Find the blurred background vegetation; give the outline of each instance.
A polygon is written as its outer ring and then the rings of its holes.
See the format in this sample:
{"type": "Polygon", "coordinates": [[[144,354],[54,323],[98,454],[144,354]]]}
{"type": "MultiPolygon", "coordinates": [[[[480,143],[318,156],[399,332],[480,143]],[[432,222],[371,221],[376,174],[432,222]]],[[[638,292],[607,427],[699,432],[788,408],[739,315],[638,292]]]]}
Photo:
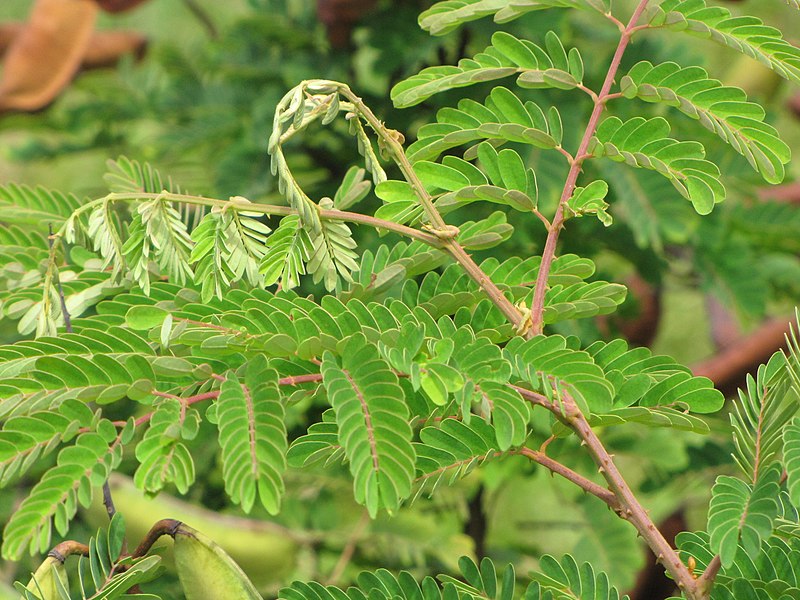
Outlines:
{"type": "MultiPolygon", "coordinates": [[[[482,20],[441,39],[430,37],[416,26],[417,14],[432,3],[425,0],[147,0],[118,13],[100,13],[97,32],[130,32],[135,43],[107,55],[105,68],[80,68],[69,84],[36,112],[0,112],[0,185],[15,182],[89,196],[105,193],[102,180],[106,159],[122,155],[149,162],[190,192],[224,198],[241,194],[253,201],[281,203],[265,152],[275,104],[291,86],[308,77],[346,81],[383,120],[413,141],[415,130],[460,97],[463,90],[443,94],[409,110],[394,110],[389,99],[390,86],[426,66],[454,63],[483,49],[498,26],[482,20]]],[[[350,498],[345,480],[308,473],[291,476],[285,508],[275,523],[265,524],[266,514],[245,519],[224,503],[218,464],[198,462],[198,483],[183,500],[163,493],[149,506],[123,478],[116,481],[116,501],[134,531],[142,532],[158,517],[179,517],[225,544],[268,594],[295,577],[347,584],[360,569],[378,565],[421,573],[454,569],[459,554],[490,555],[498,561],[512,560],[523,574],[539,554],[571,552],[613,575],[615,584],[641,598],[658,598],[633,529],[595,501],[523,461],[489,465],[459,485],[396,516],[370,523],[350,498]]],[[[664,179],[646,172],[602,171],[612,185],[614,225],[606,230],[594,219],[575,220],[562,237],[564,251],[593,257],[603,278],[627,282],[633,292],[617,318],[570,324],[560,332],[579,334],[585,343],[622,333],[631,341],[677,357],[728,390],[780,343],[786,322],[800,295],[800,192],[792,183],[800,174],[800,161],[789,164],[786,185],[768,191],[739,156],[709,132],[701,140],[722,170],[730,197],[703,221],[664,179]]],[[[731,463],[726,442],[670,431],[607,428],[603,435],[648,508],[673,528],[701,528],[711,479],[731,463]]],[[[739,86],[768,109],[769,119],[798,155],[800,151],[799,93],[757,63],[693,38],[648,33],[632,46],[625,64],[643,59],[701,65],[726,84],[739,86]]],[[[551,29],[583,52],[590,87],[602,81],[613,49],[614,29],[574,10],[534,12],[504,28],[535,41],[551,29]]],[[[360,157],[342,125],[312,129],[294,143],[291,165],[312,196],[332,195],[343,175],[360,157]]],[[[765,0],[726,3],[732,11],[756,15],[798,39],[800,14],[788,4],[765,0]]],[[[530,92],[561,108],[567,144],[575,146],[585,124],[588,103],[579,95],[551,90],[530,92]]],[[[509,242],[491,252],[501,257],[536,254],[544,238],[517,213],[507,215],[517,231],[509,242]]],[[[565,171],[550,155],[531,152],[528,159],[539,174],[540,199],[557,200],[565,171]]],[[[11,23],[27,21],[32,0],[7,0],[0,5],[0,34],[13,44],[11,23]]],[[[697,138],[699,130],[683,117],[656,106],[653,112],[668,115],[678,139],[697,138]]],[[[0,565],[0,581],[22,577],[32,565],[0,565]]],[[[49,63],[32,55],[28,68],[46,81],[49,63]]],[[[15,495],[0,495],[0,523],[14,507],[15,495]]],[[[295,408],[298,426],[316,413],[302,402],[295,408]]],[[[84,532],[102,523],[102,510],[84,516],[84,532]]],[[[492,86],[470,87],[466,93],[481,100],[492,86]]],[[[18,338],[13,324],[2,326],[3,342],[18,338]]],[[[610,110],[624,118],[628,101],[616,101],[610,110]]],[[[375,248],[379,241],[362,236],[360,249],[375,248]]],[[[727,422],[723,414],[711,427],[723,432],[727,422]]],[[[570,466],[593,471],[576,456],[570,466]]]]}

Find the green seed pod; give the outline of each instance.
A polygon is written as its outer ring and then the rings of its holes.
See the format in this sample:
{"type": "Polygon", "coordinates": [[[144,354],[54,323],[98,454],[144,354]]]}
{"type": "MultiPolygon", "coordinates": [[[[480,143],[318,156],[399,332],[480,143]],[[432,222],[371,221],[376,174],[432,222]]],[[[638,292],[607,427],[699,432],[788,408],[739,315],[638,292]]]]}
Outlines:
{"type": "Polygon", "coordinates": [[[29,583],[27,584],[26,589],[34,593],[42,600],[60,600],[65,597],[62,593],[68,589],[67,576],[64,564],[64,557],[52,551],[37,569],[29,583]]]}
{"type": "Polygon", "coordinates": [[[174,553],[177,572],[187,600],[262,600],[261,596],[243,571],[223,549],[212,540],[200,532],[182,523],[174,532],[174,553]]]}

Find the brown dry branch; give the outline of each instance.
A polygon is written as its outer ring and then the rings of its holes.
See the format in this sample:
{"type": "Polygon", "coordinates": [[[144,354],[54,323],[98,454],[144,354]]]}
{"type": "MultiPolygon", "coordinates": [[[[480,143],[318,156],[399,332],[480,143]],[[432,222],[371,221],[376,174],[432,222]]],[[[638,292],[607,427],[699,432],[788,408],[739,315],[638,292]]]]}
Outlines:
{"type": "Polygon", "coordinates": [[[763,200],[776,200],[791,203],[800,203],[800,182],[798,182],[776,186],[772,186],[759,189],[759,198],[763,200]]]}
{"type": "Polygon", "coordinates": [[[796,116],[800,117],[800,94],[795,94],[788,103],[788,107],[796,116]]]}
{"type": "Polygon", "coordinates": [[[754,331],[741,337],[727,346],[720,352],[712,357],[693,365],[692,370],[695,375],[707,377],[713,381],[715,386],[726,394],[734,392],[736,388],[741,386],[747,374],[755,372],[760,364],[764,363],[776,350],[785,346],[785,335],[789,332],[790,318],[774,318],[765,322],[754,331]]]}
{"type": "Polygon", "coordinates": [[[711,295],[706,295],[705,299],[706,309],[708,315],[712,341],[717,351],[725,348],[739,341],[742,336],[742,333],[736,316],[715,297],[711,295]]]}

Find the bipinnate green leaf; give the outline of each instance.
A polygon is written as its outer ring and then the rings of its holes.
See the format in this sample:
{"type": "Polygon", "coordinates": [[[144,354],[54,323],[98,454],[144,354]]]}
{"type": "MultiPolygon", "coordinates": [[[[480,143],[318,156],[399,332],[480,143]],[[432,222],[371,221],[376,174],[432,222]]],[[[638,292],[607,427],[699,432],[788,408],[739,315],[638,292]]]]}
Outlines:
{"type": "MultiPolygon", "coordinates": [[[[257,218],[260,215],[238,208],[234,210],[230,205],[220,209],[214,208],[190,234],[194,244],[189,259],[190,263],[196,263],[194,269],[194,280],[201,288],[202,299],[206,302],[213,296],[220,297],[237,282],[246,281],[251,287],[261,287],[263,278],[259,270],[259,264],[264,255],[270,228],[257,218]]],[[[232,199],[241,204],[250,203],[244,198],[239,197],[232,199]]]]}
{"type": "Polygon", "coordinates": [[[195,479],[195,466],[190,452],[180,438],[191,439],[196,435],[199,424],[199,416],[195,409],[183,407],[179,399],[167,398],[159,402],[149,422],[149,426],[142,440],[136,445],[135,454],[140,464],[134,476],[134,482],[138,488],[150,494],[158,493],[169,483],[173,483],[181,494],[186,494],[195,479]]]}
{"type": "Polygon", "coordinates": [[[765,112],[760,105],[747,101],[747,94],[739,88],[724,86],[720,81],[710,78],[704,69],[696,66],[684,68],[673,62],[662,63],[654,66],[651,62],[643,61],[636,64],[622,79],[620,85],[622,93],[629,98],[637,97],[648,102],[660,102],[673,106],[719,136],[733,147],[768,183],[780,183],[785,175],[784,166],[792,157],[789,146],[781,140],[778,131],[772,126],[764,122],[765,112]]]}
{"type": "Polygon", "coordinates": [[[282,600],[363,600],[367,598],[373,600],[460,600],[473,600],[471,595],[461,595],[454,585],[448,581],[441,588],[433,577],[427,576],[419,584],[410,573],[406,571],[395,574],[385,569],[379,569],[375,572],[367,571],[361,572],[357,579],[357,586],[352,586],[345,591],[333,586],[325,586],[314,581],[308,583],[296,581],[289,587],[282,588],[277,596],[282,600]]]}
{"type": "MultiPolygon", "coordinates": [[[[37,357],[23,378],[7,378],[0,387],[0,416],[28,414],[46,407],[53,410],[69,399],[106,404],[127,396],[139,399],[153,390],[156,379],[154,367],[158,359],[142,356],[135,353],[124,353],[117,356],[99,353],[86,356],[76,355],[54,355],[37,357]]],[[[145,355],[152,354],[149,350],[145,355]]]]}
{"type": "Polygon", "coordinates": [[[347,210],[367,196],[372,186],[371,182],[365,179],[366,172],[364,168],[354,166],[349,168],[334,196],[333,201],[334,207],[339,210],[347,210]]]}
{"type": "MultiPolygon", "coordinates": [[[[796,556],[800,549],[800,538],[789,536],[785,539],[774,535],[763,542],[761,551],[755,559],[751,559],[744,551],[739,552],[735,561],[731,566],[721,568],[715,580],[712,598],[716,599],[735,600],[739,598],[762,598],[752,593],[741,595],[736,595],[742,588],[742,582],[748,582],[758,590],[768,590],[768,600],[793,598],[800,587],[800,572],[797,568],[796,556]]],[[[677,547],[684,562],[691,556],[697,562],[695,572],[703,572],[715,554],[710,548],[709,535],[704,532],[680,532],[676,538],[677,547]]]]}
{"type": "Polygon", "coordinates": [[[614,410],[598,416],[599,422],[613,423],[617,419],[631,420],[650,426],[671,426],[681,429],[708,431],[708,425],[683,413],[687,410],[694,413],[715,413],[722,408],[725,398],[707,377],[694,377],[689,369],[668,356],[653,355],[649,349],[642,347],[629,349],[625,340],[616,340],[609,342],[596,342],[585,349],[603,369],[607,378],[614,386],[614,410]],[[629,407],[636,410],[625,410],[629,407]]]}
{"type": "Polygon", "coordinates": [[[127,312],[125,316],[125,322],[127,326],[134,330],[142,331],[151,329],[160,326],[170,313],[165,309],[157,306],[149,305],[132,306],[127,312]]]}
{"type": "MultiPolygon", "coordinates": [[[[440,274],[434,271],[427,273],[420,283],[412,279],[403,282],[401,297],[408,306],[419,305],[435,319],[445,314],[451,315],[462,309],[470,311],[486,298],[484,293],[457,264],[451,264],[440,274]]],[[[507,287],[514,301],[520,301],[529,295],[538,275],[541,256],[532,256],[522,260],[518,256],[500,262],[492,257],[480,263],[481,270],[505,291],[507,287]]],[[[589,260],[570,254],[565,254],[555,259],[552,264],[548,282],[552,285],[570,287],[587,279],[595,272],[594,264],[589,260]]],[[[474,329],[477,325],[475,321],[470,321],[470,326],[474,329]]],[[[466,228],[467,235],[471,235],[470,228],[466,228]]],[[[564,303],[563,308],[567,309],[568,305],[564,303]]],[[[496,369],[499,373],[503,369],[496,369]]]]}
{"type": "MultiPolygon", "coordinates": [[[[103,258],[102,269],[111,268],[112,272],[112,280],[118,279],[127,269],[125,257],[123,240],[119,216],[114,209],[114,204],[110,199],[106,199],[89,214],[86,233],[92,242],[92,246],[103,258]]],[[[66,241],[73,242],[75,237],[74,232],[66,234],[66,241]]]]}
{"type": "Polygon", "coordinates": [[[610,12],[610,0],[514,0],[510,3],[506,0],[444,0],[435,4],[419,16],[419,25],[433,35],[444,35],[456,29],[465,23],[493,15],[496,23],[505,23],[517,18],[529,12],[552,8],[576,8],[597,11],[603,13],[610,12]]]}
{"type": "MultiPolygon", "coordinates": [[[[312,235],[311,240],[312,247],[306,267],[308,271],[313,277],[315,283],[322,281],[329,292],[335,290],[339,281],[352,282],[351,272],[358,269],[357,255],[354,251],[357,245],[353,239],[351,230],[344,222],[327,220],[321,222],[319,231],[312,235]]],[[[320,207],[324,209],[332,208],[332,201],[324,197],[320,202],[320,207]]]]}
{"type": "Polygon", "coordinates": [[[464,380],[461,374],[454,368],[442,362],[438,362],[434,361],[425,363],[421,368],[412,370],[412,379],[415,389],[421,389],[434,405],[443,406],[447,403],[450,395],[462,388],[464,384],[464,380]]]}
{"type": "Polygon", "coordinates": [[[60,283],[68,313],[74,318],[81,315],[107,297],[115,295],[124,290],[126,286],[118,286],[112,281],[110,273],[87,270],[83,270],[75,276],[73,270],[69,268],[58,269],[52,262],[48,267],[52,276],[48,285],[37,288],[20,289],[18,294],[13,291],[4,299],[7,304],[7,317],[14,319],[19,319],[17,331],[25,336],[34,332],[36,337],[59,335],[58,330],[65,324],[61,302],[62,294],[54,283],[57,269],[61,279],[62,274],[73,279],[60,283]],[[36,294],[37,302],[32,299],[32,292],[36,294]]]}
{"type": "MultiPolygon", "coordinates": [[[[604,370],[608,379],[613,383],[615,390],[615,408],[629,407],[635,404],[649,408],[688,410],[695,413],[715,413],[723,406],[724,397],[714,386],[712,381],[704,377],[693,377],[691,371],[668,356],[654,355],[645,347],[630,348],[624,340],[619,339],[609,342],[595,342],[585,349],[604,370]]],[[[631,416],[639,415],[646,421],[654,423],[665,418],[671,420],[669,413],[648,416],[640,411],[632,411],[631,416]]]]}
{"type": "Polygon", "coordinates": [[[72,194],[67,195],[40,187],[35,188],[11,183],[0,187],[0,220],[5,224],[12,224],[39,229],[45,234],[49,225],[57,226],[67,220],[74,211],[83,204],[81,200],[72,194]]]}
{"type": "Polygon", "coordinates": [[[602,281],[576,283],[571,285],[555,285],[549,288],[545,295],[545,304],[543,314],[543,321],[548,324],[567,320],[585,318],[612,313],[626,299],[627,289],[624,285],[602,281]]]}
{"type": "Polygon", "coordinates": [[[712,490],[712,496],[709,509],[708,526],[712,550],[720,555],[723,567],[729,567],[734,563],[740,542],[749,556],[754,557],[759,551],[763,541],[771,535],[778,510],[777,497],[780,489],[779,484],[781,469],[778,464],[773,464],[760,473],[752,487],[740,479],[728,476],[719,476],[712,490]]]}
{"type": "Polygon", "coordinates": [[[463,156],[470,161],[478,152],[475,143],[489,139],[495,146],[510,142],[516,142],[544,149],[558,147],[558,142],[550,132],[550,122],[542,109],[531,101],[524,102],[511,91],[504,87],[498,86],[492,91],[483,104],[466,98],[459,101],[458,108],[443,108],[437,112],[437,122],[422,126],[418,132],[418,139],[406,149],[408,158],[414,162],[422,160],[434,160],[447,150],[472,143],[463,156]]]}
{"type": "MultiPolygon", "coordinates": [[[[566,554],[560,561],[550,555],[545,555],[540,559],[539,571],[531,574],[532,583],[528,587],[524,596],[525,600],[543,600],[567,598],[579,600],[620,600],[621,596],[618,590],[610,584],[608,577],[604,572],[596,572],[590,563],[586,562],[579,565],[572,555],[566,554]]],[[[624,595],[623,600],[628,598],[624,595]]]]}
{"type": "Polygon", "coordinates": [[[311,256],[312,246],[308,231],[302,227],[298,216],[290,215],[282,219],[279,226],[267,240],[267,248],[261,260],[260,271],[264,279],[264,285],[268,286],[279,282],[284,289],[292,289],[298,285],[300,276],[306,273],[305,265],[311,256]]]}
{"type": "Polygon", "coordinates": [[[363,301],[379,300],[410,278],[429,272],[447,262],[447,257],[443,252],[418,241],[408,243],[400,241],[390,245],[381,245],[373,252],[367,249],[360,257],[359,270],[353,273],[354,282],[348,290],[343,294],[343,298],[358,298],[363,301]]]}
{"type": "Polygon", "coordinates": [[[487,409],[486,414],[487,419],[490,418],[495,430],[498,446],[501,451],[523,444],[528,434],[528,424],[530,417],[530,406],[520,395],[517,391],[505,385],[493,382],[483,382],[480,387],[479,394],[487,409]]]}
{"type": "Polygon", "coordinates": [[[415,172],[428,190],[439,191],[454,191],[470,184],[469,178],[457,169],[443,164],[426,161],[419,161],[414,166],[415,172]]]}
{"type": "Polygon", "coordinates": [[[106,161],[107,172],[102,176],[110,191],[114,193],[134,193],[138,192],[159,194],[164,191],[180,194],[181,190],[170,178],[164,178],[158,170],[148,163],[141,163],[124,156],[120,156],[115,160],[110,159],[106,161]]]}
{"type": "Polygon", "coordinates": [[[286,453],[288,445],[284,419],[284,408],[278,384],[278,374],[261,354],[249,362],[243,380],[230,370],[220,388],[220,394],[216,401],[216,415],[226,492],[234,503],[240,504],[245,512],[250,512],[257,498],[268,512],[275,515],[279,510],[284,489],[283,474],[286,468],[286,453]]]}
{"type": "Polygon", "coordinates": [[[4,487],[17,477],[23,474],[40,459],[51,452],[61,444],[67,443],[77,434],[80,427],[89,427],[94,419],[92,411],[82,402],[75,400],[67,400],[55,411],[39,411],[26,415],[13,416],[5,421],[0,432],[0,488],[4,487]]]}
{"type": "Polygon", "coordinates": [[[500,211],[496,211],[486,218],[476,222],[468,221],[461,224],[459,230],[458,241],[465,249],[474,250],[481,250],[494,247],[510,238],[514,230],[512,225],[508,223],[506,214],[500,211]]]}
{"type": "Polygon", "coordinates": [[[703,419],[686,413],[686,412],[669,407],[657,407],[629,406],[616,409],[604,414],[591,415],[589,421],[592,426],[606,426],[627,423],[635,423],[649,427],[664,427],[701,434],[710,434],[710,427],[703,419]]]}
{"type": "Polygon", "coordinates": [[[408,423],[409,411],[404,399],[404,394],[388,364],[381,358],[377,348],[366,340],[362,334],[356,334],[341,344],[341,364],[331,352],[324,353],[321,369],[325,388],[330,402],[335,411],[340,443],[344,448],[354,480],[355,499],[366,507],[373,517],[381,507],[393,512],[410,493],[414,474],[415,454],[411,441],[412,433],[408,423]]]}
{"type": "Polygon", "coordinates": [[[670,126],[666,119],[659,117],[649,119],[635,117],[624,122],[617,117],[611,116],[601,123],[590,143],[589,152],[598,157],[607,157],[617,162],[623,162],[631,166],[654,170],[669,180],[682,196],[690,200],[698,214],[709,214],[716,203],[725,199],[725,187],[719,182],[720,171],[714,164],[704,159],[705,150],[699,142],[681,142],[668,137],[670,126]]]}
{"type": "Polygon", "coordinates": [[[651,27],[660,27],[680,31],[727,46],[755,59],[790,81],[800,82],[800,49],[784,39],[782,34],[778,29],[765,25],[760,19],[750,16],[733,16],[728,9],[720,6],[708,6],[704,0],[667,0],[658,4],[649,6],[646,16],[651,27]]]}
{"type": "MultiPolygon", "coordinates": [[[[443,166],[449,166],[460,171],[467,180],[451,188],[452,192],[441,195],[436,201],[436,207],[443,215],[457,207],[478,201],[484,201],[508,206],[522,212],[529,212],[535,209],[538,201],[538,189],[535,175],[532,169],[527,169],[518,153],[510,149],[505,149],[498,152],[489,142],[483,142],[478,147],[478,156],[484,171],[480,171],[470,163],[453,156],[445,156],[442,161],[443,166]]],[[[422,161],[416,165],[432,164],[422,161]]]]}
{"type": "Polygon", "coordinates": [[[3,531],[2,556],[9,560],[18,560],[27,549],[32,553],[43,553],[50,547],[54,528],[62,536],[66,534],[70,521],[75,514],[79,505],[88,506],[92,499],[93,489],[98,488],[105,482],[109,474],[119,463],[122,458],[123,445],[129,442],[133,435],[133,422],[131,419],[118,433],[113,426],[98,428],[103,433],[87,432],[77,437],[74,445],[63,448],[59,453],[56,466],[47,471],[12,515],[3,531]]]}
{"type": "Polygon", "coordinates": [[[129,274],[146,293],[150,289],[150,273],[151,261],[155,261],[162,273],[180,285],[193,278],[193,272],[188,260],[192,250],[192,241],[188,233],[186,224],[172,202],[160,196],[155,198],[142,201],[137,204],[129,228],[129,235],[122,248],[125,261],[129,274]]]}
{"type": "MultiPolygon", "coordinates": [[[[303,81],[287,92],[279,102],[274,113],[272,132],[268,141],[268,152],[270,156],[270,168],[273,175],[277,177],[279,192],[297,212],[301,226],[307,228],[310,233],[319,234],[320,221],[317,203],[312,201],[294,177],[284,154],[282,145],[283,141],[315,121],[320,120],[325,124],[329,123],[338,113],[341,107],[338,97],[339,84],[322,80],[303,81]]],[[[349,120],[351,134],[357,138],[359,151],[365,158],[365,165],[368,170],[373,171],[375,182],[386,178],[358,117],[349,120]]]]}
{"type": "Polygon", "coordinates": [[[605,198],[608,192],[608,185],[605,181],[597,180],[584,187],[576,187],[566,205],[569,214],[573,216],[580,216],[588,214],[594,214],[606,227],[612,224],[612,217],[606,211],[609,205],[605,202],[605,198]]]}
{"type": "Polygon", "coordinates": [[[424,210],[415,191],[407,181],[387,180],[378,184],[375,189],[375,194],[385,203],[374,212],[377,218],[383,219],[402,224],[414,224],[420,221],[424,213],[424,210]]]}
{"type": "Polygon", "coordinates": [[[542,87],[573,88],[583,81],[583,64],[577,49],[571,48],[569,61],[562,45],[555,45],[554,54],[550,55],[551,45],[543,48],[527,40],[521,40],[508,33],[500,31],[492,36],[491,45],[473,57],[461,59],[457,66],[443,66],[429,67],[394,86],[390,96],[397,108],[406,108],[417,104],[438,93],[475,84],[499,79],[518,74],[517,85],[527,88],[542,87]]]}
{"type": "Polygon", "coordinates": [[[420,433],[420,442],[414,444],[417,457],[416,470],[417,474],[416,481],[419,485],[415,498],[424,491],[432,495],[443,481],[448,486],[468,474],[483,463],[499,454],[499,449],[495,427],[483,419],[471,418],[468,423],[454,419],[445,419],[436,426],[424,427],[420,433]]]}
{"type": "Polygon", "coordinates": [[[606,413],[612,406],[614,389],[612,384],[607,380],[602,369],[587,352],[568,347],[566,338],[556,335],[546,336],[540,335],[524,341],[518,337],[508,342],[504,349],[504,355],[512,364],[515,375],[526,382],[534,390],[550,395],[561,390],[568,391],[587,415],[597,412],[606,413]]]}
{"type": "Polygon", "coordinates": [[[339,441],[338,428],[335,422],[335,415],[333,409],[329,409],[323,412],[322,421],[312,424],[308,429],[306,434],[299,437],[293,441],[287,452],[287,462],[290,467],[297,468],[306,467],[324,460],[326,465],[341,462],[345,458],[343,449],[339,441]]]}
{"type": "Polygon", "coordinates": [[[795,417],[792,421],[785,426],[783,432],[783,447],[784,463],[787,475],[787,485],[792,503],[800,509],[800,417],[795,417]]]}
{"type": "Polygon", "coordinates": [[[755,378],[748,374],[746,381],[746,389],[739,391],[739,397],[730,414],[735,450],[733,457],[750,481],[768,465],[778,459],[783,445],[783,429],[797,412],[798,408],[796,401],[792,394],[788,394],[789,380],[787,376],[787,362],[782,352],[776,352],[766,364],[759,367],[755,378]]]}
{"type": "Polygon", "coordinates": [[[482,558],[478,565],[470,557],[462,556],[458,562],[462,577],[458,579],[447,575],[441,575],[437,578],[446,585],[451,583],[463,597],[472,598],[485,598],[489,600],[511,600],[515,594],[516,578],[513,564],[507,564],[503,570],[499,586],[497,570],[493,561],[487,557],[482,558]]]}

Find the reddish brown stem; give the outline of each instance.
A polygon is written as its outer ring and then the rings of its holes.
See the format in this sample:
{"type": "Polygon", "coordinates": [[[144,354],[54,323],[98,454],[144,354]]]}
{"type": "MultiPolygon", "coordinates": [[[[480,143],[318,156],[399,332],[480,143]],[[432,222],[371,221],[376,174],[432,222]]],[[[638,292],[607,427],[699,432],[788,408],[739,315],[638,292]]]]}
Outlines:
{"type": "MultiPolygon", "coordinates": [[[[185,407],[201,402],[218,398],[220,393],[219,390],[215,390],[187,397],[182,397],[165,392],[154,390],[152,394],[159,397],[173,398],[181,401],[185,407]]],[[[322,381],[322,375],[318,373],[312,373],[303,375],[285,377],[278,380],[278,385],[300,385],[305,383],[322,381]]],[[[154,412],[150,412],[139,417],[134,421],[134,425],[138,427],[148,422],[153,416],[154,412]]],[[[118,427],[124,426],[126,421],[114,421],[113,424],[118,427]]],[[[212,378],[224,381],[224,378],[218,375],[214,376],[212,374],[212,378]]],[[[85,428],[88,432],[91,428],[85,428]]]]}
{"type": "Polygon", "coordinates": [[[526,448],[521,448],[517,453],[543,466],[548,469],[553,473],[561,476],[570,481],[587,492],[595,496],[604,502],[615,511],[619,511],[619,503],[616,497],[611,491],[588,479],[548,456],[542,452],[526,448]]]}
{"type": "Polygon", "coordinates": [[[549,400],[546,396],[521,387],[512,385],[524,398],[535,405],[544,407],[575,432],[592,457],[615,499],[613,505],[609,504],[620,517],[631,522],[656,556],[657,561],[661,563],[684,592],[689,600],[703,600],[709,597],[706,592],[696,589],[696,581],[687,566],[683,564],[674,548],[667,541],[655,525],[645,509],[640,504],[614,463],[611,456],[591,427],[572,397],[567,392],[562,392],[559,402],[549,400]]]}
{"type": "Polygon", "coordinates": [[[154,524],[131,555],[132,558],[139,558],[146,555],[157,540],[164,535],[174,536],[175,532],[182,523],[174,519],[163,519],[154,524]]]}
{"type": "Polygon", "coordinates": [[[71,540],[67,540],[58,544],[48,552],[48,556],[55,558],[60,562],[63,563],[68,556],[76,554],[87,556],[89,555],[89,547],[86,545],[76,541],[71,540]]]}
{"type": "Polygon", "coordinates": [[[719,555],[715,555],[712,559],[703,573],[697,580],[696,584],[698,592],[702,593],[706,595],[710,595],[711,589],[714,581],[721,567],[721,559],[719,555]]]}
{"type": "Polygon", "coordinates": [[[589,157],[587,151],[591,140],[598,126],[607,101],[611,95],[610,91],[625,51],[630,41],[633,30],[650,0],[640,0],[621,36],[600,92],[594,103],[594,107],[577,152],[569,170],[556,212],[548,232],[535,287],[531,308],[531,320],[530,335],[542,334],[543,327],[543,310],[548,278],[555,255],[558,239],[566,217],[566,204],[573,192],[584,161],[589,157]]]}
{"type": "Polygon", "coordinates": [[[688,568],[681,560],[676,551],[667,541],[655,525],[647,512],[638,501],[614,463],[611,456],[572,399],[565,394],[564,403],[567,408],[567,422],[581,440],[598,466],[598,470],[608,483],[610,488],[620,503],[621,509],[618,513],[621,517],[631,522],[656,556],[657,561],[661,563],[673,578],[680,589],[692,600],[708,597],[697,593],[695,580],[688,568]]]}
{"type": "Polygon", "coordinates": [[[785,346],[785,335],[790,332],[789,318],[776,318],[766,322],[751,333],[737,340],[712,357],[693,365],[692,370],[695,375],[707,377],[713,381],[716,387],[726,392],[735,390],[742,381],[747,373],[752,373],[778,349],[785,346]]]}

